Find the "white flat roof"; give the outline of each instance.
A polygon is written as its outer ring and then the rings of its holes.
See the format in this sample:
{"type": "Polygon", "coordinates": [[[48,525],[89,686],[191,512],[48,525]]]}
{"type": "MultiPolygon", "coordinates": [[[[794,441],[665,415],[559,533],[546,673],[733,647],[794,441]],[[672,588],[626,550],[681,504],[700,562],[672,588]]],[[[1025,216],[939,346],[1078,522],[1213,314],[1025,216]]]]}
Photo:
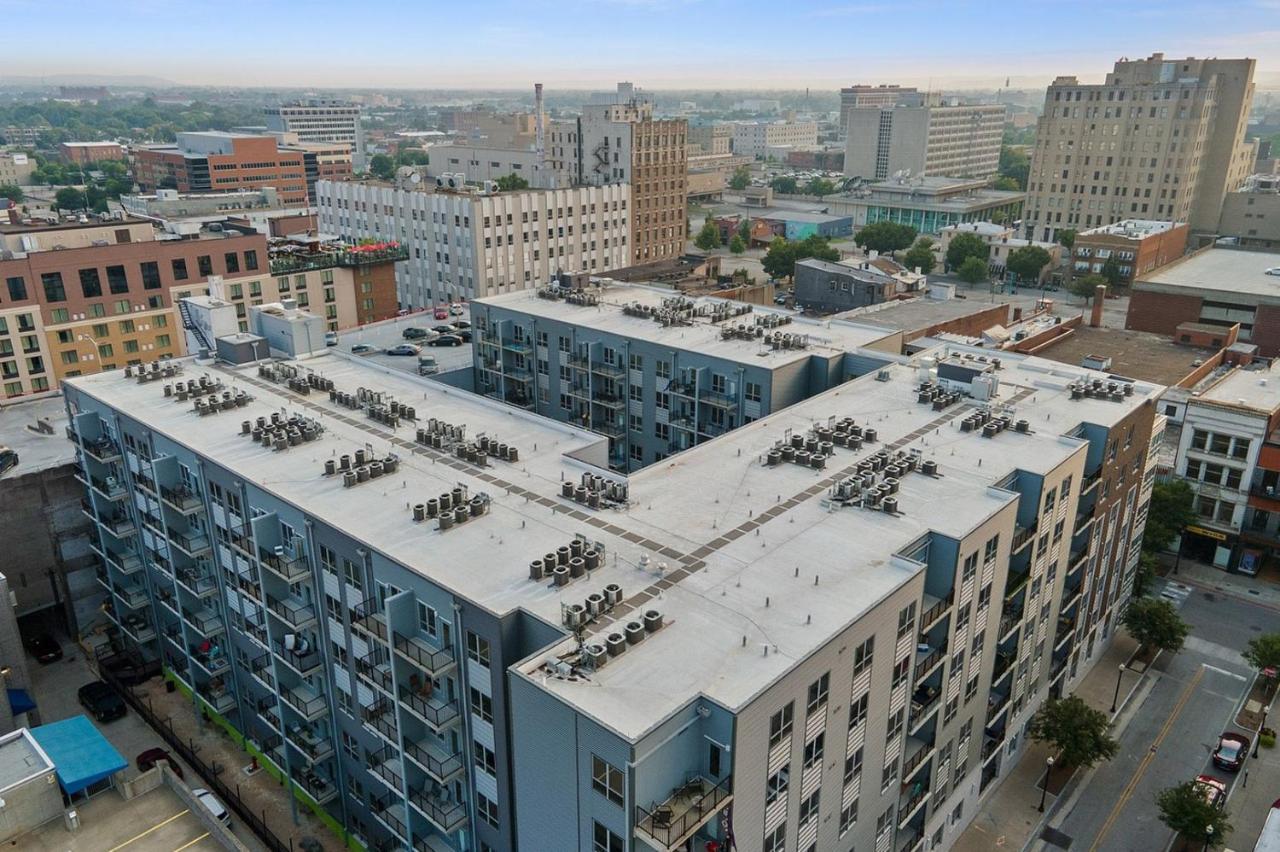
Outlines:
{"type": "Polygon", "coordinates": [[[1185,223],[1152,220],[1128,219],[1084,231],[1079,236],[1109,235],[1126,237],[1133,239],[1140,239],[1180,227],[1185,223]]]}
{"type": "Polygon", "coordinates": [[[75,446],[66,439],[65,431],[68,421],[63,397],[59,394],[43,398],[0,406],[0,444],[12,448],[19,455],[19,465],[4,474],[4,478],[15,478],[25,474],[71,463],[75,458],[75,446]],[[27,428],[36,425],[38,421],[47,421],[53,428],[52,433],[46,434],[27,428]]]}
{"type": "Polygon", "coordinates": [[[1189,400],[1192,404],[1197,401],[1208,401],[1248,407],[1268,414],[1280,407],[1280,366],[1269,369],[1255,369],[1237,368],[1228,373],[1220,380],[1189,400]]]}
{"type": "Polygon", "coordinates": [[[1257,298],[1280,299],[1280,271],[1269,275],[1267,270],[1280,270],[1280,253],[1257,252],[1213,247],[1201,251],[1161,268],[1137,281],[1137,287],[1163,292],[1175,292],[1181,288],[1223,292],[1257,298]]]}

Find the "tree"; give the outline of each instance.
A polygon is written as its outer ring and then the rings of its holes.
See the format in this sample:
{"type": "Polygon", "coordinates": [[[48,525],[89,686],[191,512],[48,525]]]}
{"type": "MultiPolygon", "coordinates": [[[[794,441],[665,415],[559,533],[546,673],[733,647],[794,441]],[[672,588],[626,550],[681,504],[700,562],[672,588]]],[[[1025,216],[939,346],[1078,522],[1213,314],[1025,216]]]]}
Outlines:
{"type": "Polygon", "coordinates": [[[1001,191],[1021,191],[1022,188],[1015,178],[1007,176],[999,176],[993,184],[993,189],[1001,191]]]}
{"type": "Polygon", "coordinates": [[[901,260],[908,269],[918,269],[921,274],[929,275],[937,264],[933,249],[933,241],[927,237],[920,237],[904,255],[901,260]]]}
{"type": "Polygon", "coordinates": [[[395,160],[396,166],[416,166],[429,164],[429,155],[424,150],[413,148],[409,148],[398,151],[395,160]]]}
{"type": "Polygon", "coordinates": [[[774,178],[770,184],[771,188],[776,192],[780,194],[796,194],[800,191],[796,178],[789,176],[780,176],[774,178]]]}
{"type": "Polygon", "coordinates": [[[1077,296],[1081,297],[1087,303],[1089,299],[1095,295],[1097,286],[1107,286],[1107,280],[1099,275],[1091,274],[1078,279],[1074,279],[1069,283],[1070,292],[1077,296]]]}
{"type": "Polygon", "coordinates": [[[1193,502],[1194,494],[1185,480],[1177,479],[1166,482],[1156,482],[1153,487],[1143,541],[1143,550],[1155,553],[1165,550],[1181,533],[1184,527],[1194,520],[1193,502]]]}
{"type": "Polygon", "coordinates": [[[1197,844],[1204,844],[1208,848],[1216,848],[1225,842],[1233,827],[1227,822],[1228,815],[1207,799],[1205,789],[1193,779],[1166,789],[1157,794],[1156,801],[1161,819],[1166,825],[1184,838],[1197,844]]]}
{"type": "Polygon", "coordinates": [[[1076,230],[1072,229],[1062,229],[1057,232],[1057,239],[1058,243],[1070,251],[1073,247],[1077,234],[1076,230]]]}
{"type": "Polygon", "coordinates": [[[795,263],[799,260],[812,257],[823,260],[832,261],[838,260],[840,256],[839,251],[831,247],[825,238],[816,235],[812,235],[801,241],[788,241],[781,237],[776,237],[771,243],[762,263],[765,272],[775,279],[789,277],[794,274],[795,263]]]}
{"type": "Polygon", "coordinates": [[[750,220],[744,218],[739,224],[737,228],[737,234],[745,243],[749,243],[751,238],[751,225],[750,220]]]}
{"type": "Polygon", "coordinates": [[[83,210],[89,205],[85,193],[73,187],[63,187],[56,192],[53,206],[57,210],[83,210]]]}
{"type": "Polygon", "coordinates": [[[721,237],[720,232],[715,222],[712,218],[708,217],[705,222],[694,241],[696,247],[704,251],[711,251],[717,248],[721,245],[721,237]]]}
{"type": "Polygon", "coordinates": [[[975,257],[983,263],[984,275],[987,266],[990,253],[990,246],[975,233],[959,233],[949,242],[946,252],[945,259],[947,268],[953,270],[959,269],[968,257],[975,257]]]}
{"type": "Polygon", "coordinates": [[[1106,259],[1103,265],[1102,272],[1102,276],[1106,278],[1113,290],[1120,284],[1123,279],[1118,260],[1114,254],[1113,254],[1106,259]]]}
{"type": "Polygon", "coordinates": [[[1122,618],[1124,625],[1145,650],[1159,649],[1176,653],[1182,646],[1189,629],[1171,603],[1163,599],[1145,597],[1132,599],[1122,618]]]}
{"type": "Polygon", "coordinates": [[[746,189],[750,184],[751,179],[749,166],[743,165],[736,168],[732,174],[729,181],[729,187],[734,190],[740,191],[746,189]]]}
{"type": "Polygon", "coordinates": [[[732,254],[739,255],[746,251],[746,245],[739,234],[735,233],[731,239],[729,245],[729,249],[732,254]]]}
{"type": "Polygon", "coordinates": [[[976,284],[988,277],[988,266],[986,262],[975,256],[968,256],[955,272],[962,280],[970,284],[976,284]]]}
{"type": "Polygon", "coordinates": [[[1040,273],[1052,260],[1050,254],[1044,249],[1035,245],[1027,245],[1014,250],[1010,254],[1007,261],[1007,269],[1014,273],[1024,282],[1034,283],[1039,281],[1040,273]]]}
{"type": "Polygon", "coordinates": [[[520,176],[513,173],[498,177],[496,181],[499,191],[508,191],[521,190],[529,188],[529,184],[527,180],[520,176]]]}
{"type": "Polygon", "coordinates": [[[372,156],[369,162],[369,171],[376,177],[385,180],[389,180],[394,176],[396,167],[393,159],[389,156],[385,154],[379,153],[372,156]]]}
{"type": "Polygon", "coordinates": [[[874,250],[884,254],[908,248],[916,238],[917,232],[914,227],[886,221],[867,224],[854,236],[854,243],[867,250],[874,250]]]}
{"type": "Polygon", "coordinates": [[[822,178],[813,178],[805,187],[805,193],[811,195],[821,197],[835,192],[836,188],[833,182],[822,178]]]}
{"type": "Polygon", "coordinates": [[[1085,768],[1090,767],[1102,760],[1112,758],[1118,751],[1119,745],[1109,734],[1110,724],[1105,713],[1091,707],[1079,697],[1073,695],[1063,699],[1051,699],[1038,710],[1031,722],[1030,736],[1037,741],[1048,743],[1057,751],[1060,763],[1068,766],[1085,768]]]}
{"type": "Polygon", "coordinates": [[[1007,145],[1002,145],[999,156],[998,165],[998,175],[1013,179],[1017,185],[1017,189],[1022,190],[1026,188],[1030,165],[1028,155],[1022,151],[1013,148],[1007,145]]]}
{"type": "Polygon", "coordinates": [[[1269,667],[1280,668],[1280,633],[1267,633],[1249,640],[1246,651],[1242,655],[1246,661],[1260,671],[1269,667]]]}
{"type": "Polygon", "coordinates": [[[24,194],[20,187],[16,185],[6,184],[0,186],[0,198],[7,198],[16,204],[21,203],[24,199],[24,194]]]}

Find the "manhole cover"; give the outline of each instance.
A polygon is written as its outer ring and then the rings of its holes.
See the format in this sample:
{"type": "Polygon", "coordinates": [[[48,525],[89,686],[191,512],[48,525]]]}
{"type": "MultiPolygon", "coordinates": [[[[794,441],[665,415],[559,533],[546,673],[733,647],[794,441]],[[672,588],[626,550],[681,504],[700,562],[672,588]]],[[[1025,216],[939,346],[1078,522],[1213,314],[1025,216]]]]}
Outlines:
{"type": "Polygon", "coordinates": [[[1070,848],[1073,839],[1068,835],[1057,829],[1050,827],[1046,827],[1041,834],[1041,839],[1051,845],[1065,850],[1070,848]]]}

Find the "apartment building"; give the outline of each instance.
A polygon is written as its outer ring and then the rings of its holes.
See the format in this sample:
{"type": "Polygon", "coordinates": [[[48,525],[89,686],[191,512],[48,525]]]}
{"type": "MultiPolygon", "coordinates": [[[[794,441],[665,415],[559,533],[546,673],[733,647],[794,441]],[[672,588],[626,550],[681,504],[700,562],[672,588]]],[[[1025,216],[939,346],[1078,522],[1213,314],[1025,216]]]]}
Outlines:
{"type": "Polygon", "coordinates": [[[874,180],[882,180],[900,172],[915,176],[941,176],[961,178],[988,178],[997,172],[1007,106],[1000,104],[964,105],[953,103],[943,105],[856,107],[848,111],[844,174],[874,180]]]}
{"type": "MultiPolygon", "coordinates": [[[[1226,194],[1217,230],[1219,237],[1224,237],[1246,247],[1273,250],[1280,249],[1280,175],[1253,175],[1248,178],[1240,189],[1226,194]]],[[[0,170],[4,161],[0,160],[0,170]]]]}
{"type": "Polygon", "coordinates": [[[16,152],[0,152],[0,185],[24,186],[29,185],[36,166],[34,160],[24,153],[16,152]]]}
{"type": "Polygon", "coordinates": [[[162,188],[176,189],[181,192],[224,192],[229,190],[258,189],[268,186],[275,187],[286,204],[305,206],[308,202],[307,172],[302,151],[282,148],[275,137],[216,131],[179,133],[175,144],[138,147],[133,154],[136,180],[141,191],[150,192],[162,188]]]}
{"type": "Polygon", "coordinates": [[[843,379],[873,369],[901,350],[900,335],[882,327],[840,322],[820,323],[774,310],[709,297],[687,298],[660,287],[612,283],[583,290],[549,288],[481,299],[471,304],[476,392],[609,437],[609,466],[634,471],[820,392],[843,379]]]}
{"type": "Polygon", "coordinates": [[[905,87],[895,84],[882,84],[878,85],[856,84],[849,87],[842,87],[840,91],[840,133],[842,137],[847,131],[850,113],[853,109],[870,107],[879,108],[898,106],[923,106],[927,104],[940,102],[939,96],[922,93],[913,87],[905,87]]]}
{"type": "Polygon", "coordinates": [[[688,126],[687,135],[690,156],[712,156],[727,157],[731,152],[731,146],[733,135],[733,126],[724,122],[711,122],[709,123],[693,123],[688,126]]]}
{"type": "Polygon", "coordinates": [[[759,159],[765,158],[771,149],[790,147],[815,147],[817,143],[817,123],[810,121],[774,121],[772,122],[733,122],[732,127],[731,149],[734,154],[759,159]]]}
{"type": "Polygon", "coordinates": [[[357,104],[331,99],[306,99],[264,107],[266,127],[269,132],[296,134],[299,143],[307,144],[336,142],[345,144],[350,154],[350,160],[356,171],[363,172],[367,166],[361,107],[357,104]]]}
{"type": "Polygon", "coordinates": [[[128,642],[193,691],[198,706],[255,740],[308,806],[322,810],[371,848],[456,849],[680,849],[733,840],[741,851],[947,848],[1024,749],[1023,726],[1047,696],[1066,694],[1105,649],[1131,585],[1152,477],[1148,457],[1157,388],[1039,359],[954,346],[871,372],[626,478],[606,472],[607,442],[597,435],[477,396],[333,356],[247,368],[173,363],[168,373],[106,374],[70,380],[66,396],[112,605],[105,613],[128,642]],[[231,391],[230,420],[191,400],[231,391]],[[386,423],[390,400],[413,401],[394,410],[417,421],[409,434],[386,423]],[[291,428],[305,446],[265,447],[263,437],[291,428]],[[365,412],[344,403],[360,387],[377,395],[365,412]],[[926,442],[938,430],[949,434],[942,448],[926,442]]]}
{"type": "Polygon", "coordinates": [[[1225,336],[1232,326],[1239,324],[1238,341],[1257,345],[1259,355],[1269,358],[1280,354],[1280,294],[1277,289],[1280,273],[1280,254],[1213,246],[1188,255],[1135,279],[1126,316],[1126,328],[1173,336],[1184,322],[1219,327],[1225,336]]]}
{"type": "Polygon", "coordinates": [[[1182,257],[1186,253],[1189,228],[1186,223],[1166,222],[1149,220],[1127,219],[1113,224],[1087,230],[1077,234],[1071,251],[1074,270],[1078,274],[1102,274],[1110,259],[1114,256],[1120,284],[1125,286],[1182,257]]]}
{"type": "Polygon", "coordinates": [[[36,147],[39,143],[42,134],[51,130],[51,126],[28,126],[11,125],[0,128],[0,138],[7,144],[30,148],[36,147]]]}
{"type": "Polygon", "coordinates": [[[617,183],[549,190],[534,189],[487,193],[473,186],[453,191],[433,186],[429,181],[408,179],[399,185],[377,181],[321,182],[317,185],[319,230],[353,241],[369,238],[396,242],[409,252],[408,260],[396,270],[400,302],[407,307],[426,307],[442,302],[521,290],[544,284],[560,272],[599,274],[629,265],[632,210],[630,186],[617,183]]]}
{"type": "MultiPolygon", "coordinates": [[[[584,105],[580,118],[551,122],[547,134],[547,160],[551,168],[568,174],[573,185],[598,186],[627,183],[632,204],[629,266],[676,258],[684,252],[687,234],[687,122],[683,119],[654,119],[652,100],[642,95],[613,103],[584,105]]],[[[619,92],[633,91],[620,84],[619,92]]]]}
{"type": "Polygon", "coordinates": [[[1103,83],[1086,85],[1073,76],[1058,77],[1047,90],[1044,111],[1038,122],[1028,185],[1028,222],[1042,239],[1051,240],[1059,229],[1085,230],[1135,218],[1189,223],[1192,233],[1214,233],[1226,194],[1238,188],[1252,170],[1254,145],[1244,138],[1253,95],[1255,59],[1167,59],[1159,52],[1145,59],[1117,61],[1103,83]]]}
{"type": "Polygon", "coordinates": [[[1198,384],[1187,397],[1174,471],[1195,493],[1193,508],[1197,518],[1182,534],[1181,553],[1228,570],[1255,575],[1264,559],[1273,558],[1280,545],[1280,448],[1274,435],[1280,423],[1280,371],[1256,364],[1244,367],[1221,366],[1198,384]]]}

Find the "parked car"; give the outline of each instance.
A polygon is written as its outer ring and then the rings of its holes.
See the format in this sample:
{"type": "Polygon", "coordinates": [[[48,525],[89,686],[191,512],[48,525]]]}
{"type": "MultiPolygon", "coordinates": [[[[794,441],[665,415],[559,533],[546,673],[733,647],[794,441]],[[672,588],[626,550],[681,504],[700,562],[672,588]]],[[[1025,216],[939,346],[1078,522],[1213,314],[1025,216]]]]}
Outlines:
{"type": "Polygon", "coordinates": [[[414,326],[405,328],[402,334],[403,338],[407,340],[415,340],[424,339],[430,336],[430,332],[425,328],[414,326]]]}
{"type": "Polygon", "coordinates": [[[431,330],[437,334],[449,334],[455,332],[455,326],[448,324],[441,324],[433,327],[431,330]]]}
{"type": "Polygon", "coordinates": [[[1212,776],[1201,774],[1196,777],[1195,781],[1197,788],[1203,792],[1208,803],[1220,810],[1225,804],[1227,792],[1226,783],[1212,776]]]}
{"type": "Polygon", "coordinates": [[[462,330],[471,329],[471,323],[466,320],[457,320],[452,323],[452,327],[456,329],[462,330]]]}
{"type": "Polygon", "coordinates": [[[207,788],[192,788],[191,792],[195,797],[213,816],[216,820],[222,823],[230,830],[231,826],[230,812],[207,788]]]}
{"type": "Polygon", "coordinates": [[[1251,742],[1248,737],[1232,732],[1228,732],[1221,735],[1217,746],[1212,753],[1213,763],[1219,768],[1230,771],[1235,771],[1239,770],[1249,749],[1251,742]]]}
{"type": "Polygon", "coordinates": [[[376,347],[370,344],[356,344],[351,347],[352,354],[361,355],[363,356],[372,354],[378,351],[376,347]]]}
{"type": "Polygon", "coordinates": [[[415,356],[419,354],[421,348],[416,345],[407,343],[394,346],[386,350],[386,355],[401,356],[415,356]]]}
{"type": "Polygon", "coordinates": [[[470,343],[472,339],[471,330],[469,329],[461,329],[454,334],[458,337],[465,343],[470,343]]]}
{"type": "Polygon", "coordinates": [[[439,369],[435,356],[431,355],[420,355],[418,359],[418,375],[432,375],[437,373],[439,369]]]}
{"type": "Polygon", "coordinates": [[[51,634],[44,633],[33,636],[26,640],[26,647],[33,657],[41,664],[47,664],[63,659],[63,653],[59,644],[51,634]]]}
{"type": "Polygon", "coordinates": [[[462,338],[455,334],[446,334],[429,341],[428,345],[433,347],[446,346],[459,346],[463,344],[462,338]]]}
{"type": "Polygon", "coordinates": [[[170,754],[163,748],[155,747],[138,754],[135,760],[137,768],[140,772],[146,772],[153,768],[157,761],[163,760],[167,761],[171,769],[180,779],[184,778],[183,769],[170,754]]]}
{"type": "Polygon", "coordinates": [[[331,331],[327,331],[325,334],[325,343],[327,347],[337,346],[339,341],[337,332],[331,331]]]}
{"type": "Polygon", "coordinates": [[[447,320],[449,316],[449,310],[443,307],[436,307],[433,312],[433,318],[436,320],[447,320]]]}
{"type": "Polygon", "coordinates": [[[98,722],[106,722],[123,717],[126,713],[126,707],[125,703],[118,693],[109,685],[102,681],[96,681],[84,685],[78,691],[79,702],[98,722]]]}
{"type": "Polygon", "coordinates": [[[453,316],[460,316],[464,315],[465,309],[461,303],[452,303],[449,309],[449,314],[453,316]]]}
{"type": "Polygon", "coordinates": [[[782,306],[787,304],[789,298],[788,294],[780,293],[774,296],[774,304],[782,306]]]}
{"type": "Polygon", "coordinates": [[[19,462],[19,456],[15,451],[6,446],[0,446],[0,476],[10,469],[17,466],[19,462]]]}

